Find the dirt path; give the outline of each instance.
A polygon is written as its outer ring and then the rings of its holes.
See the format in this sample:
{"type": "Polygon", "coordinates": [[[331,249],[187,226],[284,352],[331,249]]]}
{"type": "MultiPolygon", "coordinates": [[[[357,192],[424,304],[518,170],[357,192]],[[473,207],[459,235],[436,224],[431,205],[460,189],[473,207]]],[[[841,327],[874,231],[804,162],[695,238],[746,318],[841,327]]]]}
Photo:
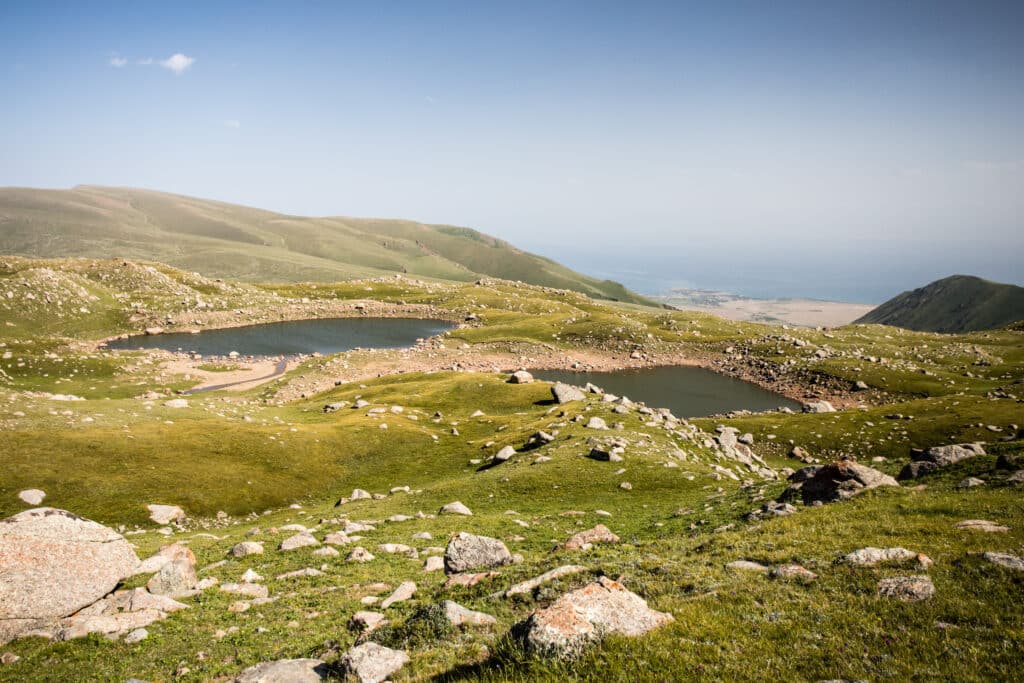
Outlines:
{"type": "MultiPolygon", "coordinates": [[[[276,362],[272,373],[259,377],[212,385],[206,384],[195,387],[184,392],[186,394],[194,394],[204,392],[222,390],[242,391],[259,385],[284,374],[288,370],[289,360],[283,359],[276,362]]],[[[241,373],[228,373],[236,375],[241,373]]]]}

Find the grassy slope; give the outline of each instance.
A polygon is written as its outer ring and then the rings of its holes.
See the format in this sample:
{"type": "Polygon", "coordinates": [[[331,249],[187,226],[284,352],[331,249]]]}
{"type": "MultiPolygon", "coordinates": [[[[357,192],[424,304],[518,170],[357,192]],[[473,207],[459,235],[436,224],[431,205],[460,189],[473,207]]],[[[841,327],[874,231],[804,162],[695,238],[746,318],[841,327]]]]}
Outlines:
{"type": "Polygon", "coordinates": [[[955,275],[931,283],[921,288],[902,293],[862,317],[856,322],[885,324],[914,330],[951,333],[993,329],[1024,319],[1024,288],[1006,284],[996,283],[971,276],[955,275]]]}
{"type": "MultiPolygon", "coordinates": [[[[192,670],[182,680],[215,680],[263,659],[326,655],[355,641],[345,622],[361,606],[359,584],[413,580],[421,586],[415,599],[387,610],[393,625],[374,638],[409,650],[414,660],[394,680],[818,680],[827,678],[997,680],[1020,668],[1024,648],[1023,579],[972,554],[986,549],[1020,553],[1024,545],[1024,504],[990,454],[924,480],[927,490],[888,490],[751,526],[741,515],[780,491],[782,483],[747,487],[708,476],[713,453],[645,424],[640,414],[616,416],[595,400],[549,412],[547,385],[508,386],[503,375],[454,373],[392,375],[277,406],[277,388],[302,374],[330,373],[333,362],[362,363],[359,352],[309,361],[285,380],[224,402],[218,394],[190,398],[190,408],[174,410],[128,398],[150,388],[185,386],[181,378],[161,377],[139,357],[119,358],[80,350],[72,341],[138,327],[122,294],[153,311],[181,319],[196,291],[221,309],[364,297],[425,303],[482,316],[483,326],[452,331],[447,347],[514,339],[572,350],[586,347],[724,349],[847,379],[864,378],[875,393],[893,394],[900,403],[823,415],[755,415],[727,421],[755,435],[755,449],[780,467],[790,438],[821,457],[840,452],[889,458],[877,467],[895,475],[911,446],[995,437],[977,424],[1024,423],[1020,402],[990,396],[1023,377],[1024,334],[1006,331],[952,337],[860,325],[830,332],[788,331],[701,315],[607,306],[582,297],[500,282],[485,287],[384,282],[258,287],[214,282],[166,268],[83,262],[17,262],[0,277],[0,334],[12,357],[0,362],[0,444],[6,470],[0,482],[0,516],[19,510],[14,492],[33,485],[48,491],[47,502],[113,524],[145,524],[143,503],[174,502],[203,518],[223,509],[234,517],[214,536],[183,532],[202,565],[219,560],[256,525],[269,551],[204,573],[231,582],[250,566],[264,576],[278,601],[237,615],[226,610],[235,598],[209,590],[133,646],[95,638],[63,644],[26,639],[6,646],[23,660],[0,669],[0,680],[169,679],[181,665],[192,670]],[[571,666],[526,658],[501,637],[514,621],[597,573],[624,577],[627,586],[676,617],[676,624],[638,640],[611,639],[571,666]],[[287,523],[311,524],[344,513],[357,520],[427,512],[458,498],[475,510],[472,518],[444,517],[383,524],[359,543],[379,556],[366,566],[328,558],[325,577],[274,581],[278,573],[326,563],[305,550],[285,554],[271,550],[287,534],[267,531],[287,523]],[[402,542],[424,549],[461,530],[498,536],[526,559],[491,584],[469,589],[441,590],[442,577],[421,572],[417,562],[375,551],[379,542],[402,542]],[[931,555],[937,598],[922,604],[889,603],[874,596],[877,579],[917,570],[852,569],[832,564],[838,556],[865,545],[902,546],[931,555]],[[452,634],[432,631],[414,618],[417,609],[443,598],[497,615],[500,627],[452,634]],[[625,422],[626,469],[583,458],[591,431],[567,420],[580,412],[625,422]],[[808,587],[730,572],[723,565],[733,559],[802,563],[822,576],[808,587]],[[576,562],[591,572],[513,601],[486,598],[493,591],[561,564],[576,562]],[[539,428],[560,430],[555,442],[490,470],[470,464],[507,444],[520,445],[539,428]],[[557,542],[602,521],[624,541],[583,554],[550,551],[557,542]],[[405,413],[376,418],[351,408],[324,415],[322,404],[360,396],[375,406],[404,405],[405,413]],[[333,508],[334,500],[357,487],[381,493],[401,484],[422,491],[333,508]],[[64,293],[61,319],[22,293],[39,281],[64,293]],[[952,523],[967,518],[993,519],[1013,527],[1007,535],[953,531],[952,523]],[[91,400],[66,404],[27,396],[28,390],[77,393],[91,400]],[[955,484],[968,475],[988,480],[987,486],[962,492],[955,484]],[[691,457],[671,470],[663,465],[678,446],[691,457]],[[416,531],[430,531],[435,541],[412,541],[416,531]],[[240,631],[218,640],[213,632],[234,626],[240,631]],[[896,411],[914,420],[885,420],[896,411]],[[553,460],[531,465],[538,453],[553,460]]],[[[143,557],[168,540],[150,532],[132,537],[143,557]]],[[[989,447],[1021,452],[1020,442],[989,447]]],[[[694,421],[710,431],[720,420],[694,421]]]]}
{"type": "Polygon", "coordinates": [[[112,255],[163,262],[210,276],[261,282],[310,280],[331,281],[399,272],[426,277],[466,281],[485,275],[580,291],[599,298],[650,303],[616,283],[596,280],[471,229],[426,225],[409,221],[356,219],[339,217],[312,218],[286,215],[220,202],[139,189],[81,186],[67,191],[0,187],[0,253],[41,256],[104,257],[112,255]]]}

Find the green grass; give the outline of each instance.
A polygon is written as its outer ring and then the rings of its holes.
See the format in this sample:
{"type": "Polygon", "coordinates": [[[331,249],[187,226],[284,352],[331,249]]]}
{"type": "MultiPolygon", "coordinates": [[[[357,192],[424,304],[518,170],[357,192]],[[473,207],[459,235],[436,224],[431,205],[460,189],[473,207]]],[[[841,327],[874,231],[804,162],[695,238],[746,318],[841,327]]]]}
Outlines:
{"type": "Polygon", "coordinates": [[[978,558],[978,551],[1024,552],[1024,506],[1020,491],[994,463],[999,452],[1024,453],[1021,442],[997,442],[1024,419],[1019,397],[1024,348],[1021,331],[943,336],[861,325],[829,331],[796,330],[727,321],[706,315],[596,302],[581,295],[498,281],[482,285],[383,279],[333,284],[249,285],[222,283],[154,264],[122,266],[119,262],[5,260],[0,295],[45,267],[54,289],[80,284],[100,322],[72,313],[47,328],[44,308],[11,305],[0,328],[0,391],[0,517],[25,509],[15,496],[23,488],[43,488],[50,504],[129,530],[142,558],[174,539],[189,543],[203,567],[221,559],[256,526],[268,552],[201,572],[227,583],[251,567],[264,576],[276,601],[236,615],[227,609],[237,598],[211,590],[187,601],[191,607],[149,627],[150,638],[134,646],[95,637],[61,644],[26,638],[3,647],[23,659],[0,668],[0,680],[224,680],[260,660],[306,656],[334,659],[358,637],[346,626],[370,583],[417,581],[417,596],[386,611],[392,623],[373,638],[408,649],[412,660],[393,680],[651,680],[1007,680],[1022,666],[1024,577],[978,558]],[[366,299],[426,306],[452,319],[478,314],[479,324],[454,330],[429,352],[454,355],[461,348],[579,351],[622,354],[639,345],[645,352],[722,358],[726,347],[785,373],[812,372],[843,385],[862,378],[864,406],[830,414],[772,414],[691,421],[708,432],[724,422],[755,435],[755,450],[776,467],[798,466],[784,457],[792,440],[820,459],[852,454],[893,475],[906,463],[910,447],[986,439],[989,453],[903,486],[753,524],[744,515],[781,492],[786,482],[743,484],[710,476],[715,453],[645,423],[641,414],[615,415],[597,399],[554,407],[547,384],[509,385],[503,373],[404,373],[352,382],[300,400],[281,400],[286,388],[314,377],[333,377],[339,362],[359,367],[387,354],[356,352],[307,360],[279,381],[245,392],[197,394],[183,410],[136,398],[150,390],[170,394],[195,382],[164,372],[144,354],[96,351],[89,341],[167,319],[251,320],[322,315],[366,299]],[[528,658],[504,636],[513,623],[601,573],[618,578],[676,621],[640,639],[610,638],[571,664],[528,658]],[[473,588],[442,589],[443,576],[421,572],[420,562],[376,551],[381,542],[440,547],[459,530],[496,536],[525,560],[473,588]],[[878,579],[919,570],[904,568],[853,569],[834,563],[839,556],[865,546],[902,546],[930,555],[937,597],[921,604],[891,603],[876,596],[878,579]],[[359,543],[378,557],[364,566],[274,548],[288,533],[271,530],[293,522],[318,527],[317,536],[340,526],[336,519],[377,520],[423,512],[426,517],[380,524],[359,543]],[[578,415],[597,415],[625,429],[598,434],[629,439],[623,464],[586,459],[592,431],[571,420],[578,415]],[[726,570],[723,565],[735,559],[800,563],[821,575],[806,587],[726,570]],[[431,605],[446,598],[497,616],[496,628],[448,631],[432,617],[431,605]],[[489,595],[558,565],[581,563],[589,569],[511,601],[489,595]],[[169,538],[155,532],[143,506],[155,502],[181,504],[195,521],[169,538]],[[554,550],[568,535],[603,522],[623,539],[583,554],[554,550]],[[491,468],[481,466],[503,445],[521,446],[537,430],[559,431],[552,443],[491,468]],[[368,417],[366,408],[323,413],[323,404],[358,399],[404,411],[368,417]],[[1009,524],[1006,535],[954,530],[953,523],[972,517],[1009,524]],[[334,507],[356,487],[383,494],[398,485],[414,491],[334,507]],[[469,505],[473,517],[429,517],[453,499],[469,505]],[[279,573],[323,565],[325,576],[275,581],[279,573]],[[956,485],[967,475],[985,479],[983,487],[960,491],[956,485]],[[41,392],[75,394],[85,401],[53,401],[41,392]],[[664,465],[679,448],[689,455],[673,469],[664,465]],[[195,309],[197,294],[213,309],[195,309]],[[435,540],[413,540],[423,530],[435,540]]]}

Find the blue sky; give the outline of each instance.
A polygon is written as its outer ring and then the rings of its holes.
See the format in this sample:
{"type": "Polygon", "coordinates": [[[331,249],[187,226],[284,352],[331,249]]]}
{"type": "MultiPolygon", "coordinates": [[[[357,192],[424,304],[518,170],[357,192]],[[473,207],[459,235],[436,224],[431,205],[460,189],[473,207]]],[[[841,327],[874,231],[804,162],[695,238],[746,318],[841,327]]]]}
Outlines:
{"type": "Polygon", "coordinates": [[[140,186],[232,201],[292,213],[402,217],[476,227],[589,272],[620,278],[647,291],[671,284],[719,287],[752,294],[797,294],[874,301],[956,271],[1024,284],[1024,2],[935,2],[495,3],[3,3],[0,15],[0,185],[69,187],[79,183],[140,186]]]}

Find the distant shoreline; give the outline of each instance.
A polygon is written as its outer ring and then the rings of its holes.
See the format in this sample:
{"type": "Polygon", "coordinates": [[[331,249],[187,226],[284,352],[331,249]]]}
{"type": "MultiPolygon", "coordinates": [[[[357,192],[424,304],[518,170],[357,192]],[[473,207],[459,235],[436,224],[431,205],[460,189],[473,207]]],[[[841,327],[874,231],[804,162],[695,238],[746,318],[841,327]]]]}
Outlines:
{"type": "Polygon", "coordinates": [[[754,298],[713,290],[676,288],[665,294],[650,296],[654,300],[684,310],[696,310],[709,313],[733,320],[805,327],[836,327],[851,323],[875,308],[874,304],[851,303],[804,298],[754,298]]]}

